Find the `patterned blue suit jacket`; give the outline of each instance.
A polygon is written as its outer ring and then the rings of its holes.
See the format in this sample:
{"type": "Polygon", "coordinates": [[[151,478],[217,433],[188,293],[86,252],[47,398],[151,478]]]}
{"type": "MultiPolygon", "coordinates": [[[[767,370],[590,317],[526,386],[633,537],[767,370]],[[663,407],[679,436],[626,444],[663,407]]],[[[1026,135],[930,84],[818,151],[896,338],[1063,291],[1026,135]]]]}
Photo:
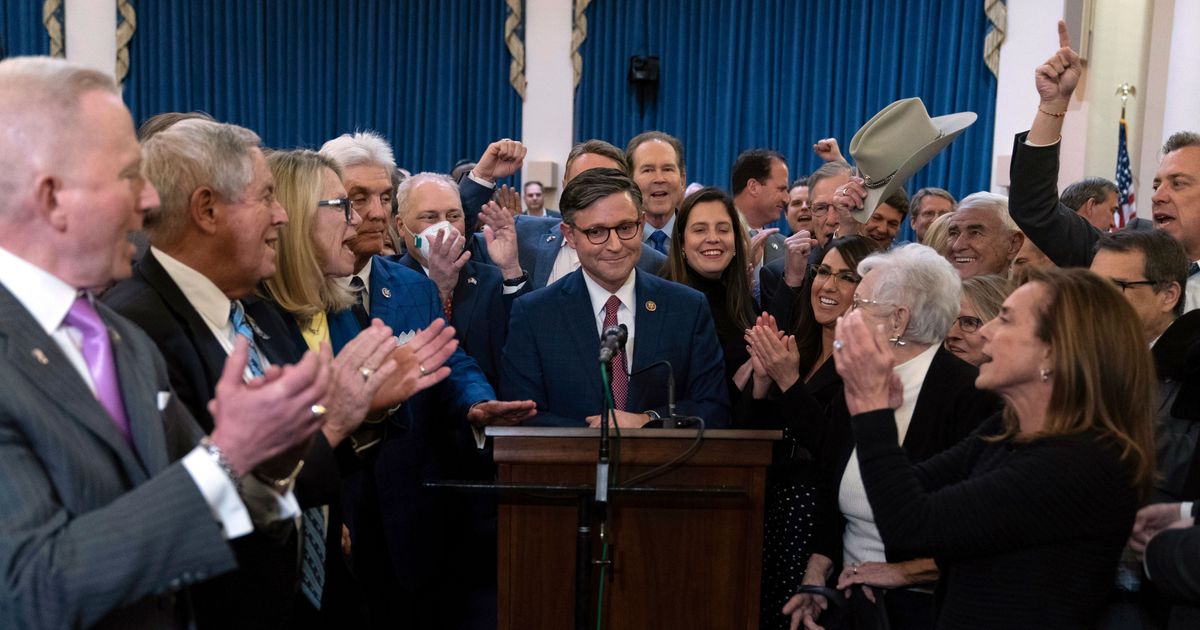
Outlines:
{"type": "MultiPolygon", "coordinates": [[[[397,335],[427,327],[434,319],[445,317],[435,284],[422,274],[377,255],[372,261],[372,270],[370,276],[370,317],[379,319],[392,328],[397,335]]],[[[451,369],[451,376],[431,391],[437,392],[441,403],[446,404],[453,417],[464,418],[471,405],[479,401],[495,399],[495,394],[477,363],[459,347],[446,363],[451,369]]],[[[349,309],[329,315],[331,341],[335,354],[362,330],[349,309]]]]}
{"type": "MultiPolygon", "coordinates": [[[[599,338],[582,268],[553,284],[519,299],[514,304],[501,372],[501,395],[508,400],[533,399],[539,412],[525,424],[548,426],[583,426],[586,417],[600,413],[602,388],[598,360],[599,338]]],[[[723,358],[707,303],[702,293],[639,270],[635,282],[635,340],[632,370],[636,371],[662,359],[670,362],[675,376],[676,414],[703,417],[709,428],[729,425],[730,411],[723,358]]],[[[667,380],[664,366],[631,378],[627,408],[635,413],[650,410],[667,416],[667,380]]]]}

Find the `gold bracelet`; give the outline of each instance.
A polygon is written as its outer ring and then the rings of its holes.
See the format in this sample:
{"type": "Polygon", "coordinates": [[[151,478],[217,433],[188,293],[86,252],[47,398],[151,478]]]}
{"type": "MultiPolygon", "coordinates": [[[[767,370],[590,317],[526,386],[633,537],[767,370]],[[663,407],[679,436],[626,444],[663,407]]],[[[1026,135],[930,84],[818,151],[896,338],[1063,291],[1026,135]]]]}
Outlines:
{"type": "Polygon", "coordinates": [[[1043,109],[1040,104],[1038,107],[1038,111],[1049,116],[1057,118],[1064,118],[1066,111],[1058,113],[1054,113],[1043,109]]]}

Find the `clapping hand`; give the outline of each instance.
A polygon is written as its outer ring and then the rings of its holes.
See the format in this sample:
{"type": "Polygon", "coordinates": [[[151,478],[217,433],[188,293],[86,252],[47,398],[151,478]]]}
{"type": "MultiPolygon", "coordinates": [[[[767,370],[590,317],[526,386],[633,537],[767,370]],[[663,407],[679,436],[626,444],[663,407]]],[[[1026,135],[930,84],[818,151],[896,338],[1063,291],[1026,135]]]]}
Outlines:
{"type": "Polygon", "coordinates": [[[406,344],[393,350],[388,358],[397,365],[394,374],[377,390],[370,407],[377,412],[393,408],[414,395],[444,380],[452,371],[444,364],[458,347],[458,341],[454,338],[455,328],[446,325],[445,319],[437,318],[426,328],[420,331],[406,344]]]}
{"type": "Polygon", "coordinates": [[[214,397],[208,407],[216,425],[211,437],[237,475],[244,475],[277,456],[303,446],[324,422],[324,410],[317,404],[326,396],[330,381],[330,359],[327,353],[307,352],[301,361],[271,371],[271,379],[248,384],[242,380],[248,357],[248,341],[240,336],[235,342],[234,350],[226,360],[214,397]]]}
{"type": "Polygon", "coordinates": [[[851,415],[887,408],[897,409],[903,401],[903,389],[898,377],[893,370],[895,363],[894,354],[881,325],[873,328],[866,323],[861,310],[855,310],[839,318],[836,329],[833,354],[838,373],[842,376],[846,402],[851,415]]]}
{"type": "Polygon", "coordinates": [[[345,345],[332,361],[332,380],[328,396],[323,400],[327,410],[326,420],[322,430],[331,447],[335,447],[359,427],[368,414],[371,402],[376,393],[392,376],[398,367],[396,362],[387,360],[396,347],[391,329],[377,319],[345,345]]]}

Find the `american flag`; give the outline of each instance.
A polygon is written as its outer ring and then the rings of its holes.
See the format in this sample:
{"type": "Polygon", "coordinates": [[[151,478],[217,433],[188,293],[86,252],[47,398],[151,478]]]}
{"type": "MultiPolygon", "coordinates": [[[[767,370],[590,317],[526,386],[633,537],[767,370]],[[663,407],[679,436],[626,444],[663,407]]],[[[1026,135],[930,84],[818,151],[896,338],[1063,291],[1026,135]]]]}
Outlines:
{"type": "Polygon", "coordinates": [[[1116,170],[1116,179],[1118,191],[1119,210],[1114,213],[1114,226],[1122,229],[1128,223],[1136,219],[1136,210],[1135,195],[1133,189],[1133,179],[1127,145],[1127,123],[1123,116],[1119,125],[1118,152],[1116,170]]]}

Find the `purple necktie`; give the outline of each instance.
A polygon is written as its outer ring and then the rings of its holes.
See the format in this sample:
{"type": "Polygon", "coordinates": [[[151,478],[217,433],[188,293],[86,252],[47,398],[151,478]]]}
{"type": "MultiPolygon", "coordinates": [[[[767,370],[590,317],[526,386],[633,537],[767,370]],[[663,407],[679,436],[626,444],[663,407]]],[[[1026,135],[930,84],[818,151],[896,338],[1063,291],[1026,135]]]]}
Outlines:
{"type": "Polygon", "coordinates": [[[107,328],[86,294],[81,293],[70,308],[63,323],[82,331],[82,353],[93,381],[97,398],[101,404],[105,408],[127,443],[132,444],[130,432],[118,383],[115,363],[107,328]]]}

